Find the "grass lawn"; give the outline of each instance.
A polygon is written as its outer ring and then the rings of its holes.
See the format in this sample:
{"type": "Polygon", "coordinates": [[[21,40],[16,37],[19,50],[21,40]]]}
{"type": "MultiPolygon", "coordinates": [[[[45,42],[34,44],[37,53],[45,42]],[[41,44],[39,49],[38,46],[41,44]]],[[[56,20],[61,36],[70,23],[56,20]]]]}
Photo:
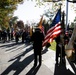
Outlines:
{"type": "Polygon", "coordinates": [[[49,48],[55,51],[56,49],[56,42],[54,40],[51,44],[51,46],[49,48]]]}

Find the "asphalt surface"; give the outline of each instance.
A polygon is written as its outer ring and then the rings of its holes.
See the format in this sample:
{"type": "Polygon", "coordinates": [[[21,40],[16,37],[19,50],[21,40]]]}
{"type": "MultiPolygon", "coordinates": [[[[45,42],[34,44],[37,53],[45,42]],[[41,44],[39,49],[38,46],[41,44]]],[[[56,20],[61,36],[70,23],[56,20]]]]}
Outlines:
{"type": "Polygon", "coordinates": [[[56,65],[55,62],[55,51],[48,49],[50,48],[46,49],[44,48],[42,52],[42,64],[41,66],[37,65],[36,67],[33,67],[34,61],[34,56],[33,52],[32,45],[31,43],[25,43],[23,44],[19,42],[17,45],[13,40],[13,42],[9,42],[3,43],[0,42],[0,75],[76,75],[76,65],[68,61],[66,57],[65,56],[66,62],[65,66],[64,64],[56,65]]]}

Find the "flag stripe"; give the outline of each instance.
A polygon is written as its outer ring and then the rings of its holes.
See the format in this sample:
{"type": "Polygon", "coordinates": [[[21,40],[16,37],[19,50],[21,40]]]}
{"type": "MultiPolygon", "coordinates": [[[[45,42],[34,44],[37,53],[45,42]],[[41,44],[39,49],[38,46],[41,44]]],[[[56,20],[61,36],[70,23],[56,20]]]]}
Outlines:
{"type": "Polygon", "coordinates": [[[58,25],[57,25],[54,27],[48,30],[47,35],[46,33],[45,39],[49,37],[53,32],[54,34],[56,30],[57,31],[61,29],[61,27],[59,23],[58,25]],[[58,28],[58,29],[57,30],[57,28],[58,28]]]}
{"type": "Polygon", "coordinates": [[[61,23],[60,22],[53,27],[48,30],[44,40],[43,45],[44,47],[47,43],[48,42],[52,42],[54,38],[60,34],[61,32],[61,23]]]}
{"type": "Polygon", "coordinates": [[[47,32],[46,36],[45,37],[42,45],[44,46],[47,45],[48,42],[52,42],[54,38],[58,36],[59,34],[60,36],[61,30],[61,10],[59,9],[51,25],[52,26],[47,32]]]}

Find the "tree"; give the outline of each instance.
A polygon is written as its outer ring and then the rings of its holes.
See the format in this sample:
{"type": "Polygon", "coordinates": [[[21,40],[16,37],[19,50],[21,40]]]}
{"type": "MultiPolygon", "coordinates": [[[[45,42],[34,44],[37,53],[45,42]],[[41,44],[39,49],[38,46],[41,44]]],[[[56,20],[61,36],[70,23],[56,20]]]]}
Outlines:
{"type": "Polygon", "coordinates": [[[9,23],[10,19],[13,15],[14,10],[18,9],[17,8],[17,5],[22,3],[24,1],[22,0],[14,0],[16,1],[10,0],[4,0],[6,1],[1,0],[0,3],[0,23],[1,27],[7,29],[9,27],[9,23]]]}
{"type": "Polygon", "coordinates": [[[74,22],[76,23],[76,18],[75,16],[74,22]]]}
{"type": "Polygon", "coordinates": [[[17,21],[18,17],[16,16],[15,16],[14,17],[10,19],[9,24],[10,28],[14,27],[15,28],[16,23],[17,25],[17,21]]]}
{"type": "Polygon", "coordinates": [[[76,16],[73,22],[71,22],[70,28],[74,28],[74,27],[76,24],[76,16]]]}
{"type": "Polygon", "coordinates": [[[20,19],[17,23],[18,28],[20,29],[24,29],[24,22],[21,20],[20,19]]]}

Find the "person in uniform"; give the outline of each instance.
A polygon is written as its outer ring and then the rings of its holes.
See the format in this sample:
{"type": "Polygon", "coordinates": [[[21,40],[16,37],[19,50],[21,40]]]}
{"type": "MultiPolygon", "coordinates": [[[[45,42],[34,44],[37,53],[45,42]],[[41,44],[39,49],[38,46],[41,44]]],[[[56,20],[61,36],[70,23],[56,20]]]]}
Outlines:
{"type": "Polygon", "coordinates": [[[33,33],[31,37],[31,41],[33,41],[33,45],[34,53],[34,66],[38,65],[37,64],[37,56],[39,56],[39,65],[41,65],[42,61],[41,50],[42,52],[42,43],[44,39],[44,35],[39,28],[36,28],[34,33],[33,33]]]}

